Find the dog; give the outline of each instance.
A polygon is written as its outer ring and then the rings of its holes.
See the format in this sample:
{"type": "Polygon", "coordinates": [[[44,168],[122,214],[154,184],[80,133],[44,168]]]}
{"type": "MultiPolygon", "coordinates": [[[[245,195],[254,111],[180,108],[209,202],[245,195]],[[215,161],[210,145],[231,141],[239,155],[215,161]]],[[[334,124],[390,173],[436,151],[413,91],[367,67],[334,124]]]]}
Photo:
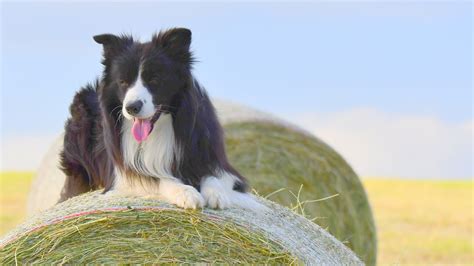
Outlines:
{"type": "Polygon", "coordinates": [[[222,128],[217,118],[216,112],[205,90],[192,75],[193,57],[190,48],[192,31],[184,28],[172,28],[153,35],[151,41],[142,43],[127,35],[101,34],[92,38],[103,47],[103,73],[99,80],[82,88],[76,94],[70,107],[70,116],[65,125],[64,146],[60,156],[60,166],[66,177],[59,202],[91,190],[102,189],[105,195],[136,196],[159,199],[186,209],[208,208],[222,209],[234,206],[258,210],[259,204],[248,192],[249,186],[246,180],[229,162],[226,155],[222,128]]]}

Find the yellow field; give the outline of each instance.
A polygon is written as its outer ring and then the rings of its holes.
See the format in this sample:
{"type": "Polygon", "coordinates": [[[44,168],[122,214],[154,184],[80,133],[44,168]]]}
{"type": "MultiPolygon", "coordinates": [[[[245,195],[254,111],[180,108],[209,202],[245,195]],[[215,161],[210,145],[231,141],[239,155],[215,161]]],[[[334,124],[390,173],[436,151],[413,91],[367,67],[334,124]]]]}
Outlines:
{"type": "Polygon", "coordinates": [[[464,264],[473,265],[474,261],[473,246],[473,181],[412,181],[371,179],[364,181],[375,216],[379,242],[379,263],[384,264],[464,264]]]}
{"type": "MultiPolygon", "coordinates": [[[[473,246],[473,194],[474,190],[472,181],[415,181],[372,179],[364,180],[374,212],[377,225],[379,241],[379,254],[378,261],[380,265],[393,264],[443,264],[460,264],[473,265],[474,261],[473,246]]],[[[24,218],[26,198],[31,181],[32,173],[1,173],[0,178],[0,235],[8,231],[24,218]]]]}
{"type": "Polygon", "coordinates": [[[7,231],[12,228],[18,223],[21,222],[25,215],[27,195],[30,188],[31,181],[34,173],[16,173],[0,173],[0,236],[7,231]]]}

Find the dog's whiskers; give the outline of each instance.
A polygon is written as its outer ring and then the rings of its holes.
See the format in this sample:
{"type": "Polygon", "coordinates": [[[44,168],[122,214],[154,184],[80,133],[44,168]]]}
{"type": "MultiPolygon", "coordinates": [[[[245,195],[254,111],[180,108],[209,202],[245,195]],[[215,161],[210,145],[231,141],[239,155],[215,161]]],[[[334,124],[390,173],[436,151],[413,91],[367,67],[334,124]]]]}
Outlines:
{"type": "Polygon", "coordinates": [[[112,111],[108,114],[111,116],[113,115],[114,111],[118,108],[120,108],[121,111],[122,105],[118,105],[120,106],[117,106],[111,110],[112,111]]]}
{"type": "Polygon", "coordinates": [[[118,106],[113,109],[112,110],[110,113],[110,115],[112,115],[114,111],[115,110],[120,107],[117,120],[116,120],[114,125],[114,129],[117,130],[118,121],[119,123],[124,118],[122,113],[121,110],[122,105],[120,105],[118,106]]]}

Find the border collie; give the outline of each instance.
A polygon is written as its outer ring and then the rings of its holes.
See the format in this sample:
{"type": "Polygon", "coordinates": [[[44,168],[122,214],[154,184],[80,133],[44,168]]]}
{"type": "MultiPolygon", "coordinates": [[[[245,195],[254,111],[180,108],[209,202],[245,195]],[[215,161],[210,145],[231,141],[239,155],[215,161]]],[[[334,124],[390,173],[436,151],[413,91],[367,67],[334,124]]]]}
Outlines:
{"type": "Polygon", "coordinates": [[[61,168],[67,176],[61,195],[60,202],[87,191],[103,188],[106,195],[125,195],[157,198],[184,208],[224,208],[235,206],[253,209],[259,205],[248,193],[247,180],[230,165],[226,156],[222,129],[219,123],[213,106],[207,94],[192,75],[193,56],[190,51],[191,31],[184,28],[175,28],[155,34],[150,42],[142,43],[134,40],[131,36],[106,34],[94,36],[94,40],[103,46],[103,73],[101,79],[82,88],[75,96],[70,109],[71,116],[67,121],[65,127],[64,147],[61,153],[61,168]]]}

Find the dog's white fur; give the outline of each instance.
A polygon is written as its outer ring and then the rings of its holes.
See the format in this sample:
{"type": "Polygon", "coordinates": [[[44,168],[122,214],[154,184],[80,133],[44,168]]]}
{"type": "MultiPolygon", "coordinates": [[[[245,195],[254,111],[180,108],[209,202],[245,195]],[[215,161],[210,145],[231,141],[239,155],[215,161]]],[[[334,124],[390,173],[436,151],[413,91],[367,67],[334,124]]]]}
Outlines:
{"type": "Polygon", "coordinates": [[[141,77],[141,66],[140,68],[138,77],[134,84],[128,89],[123,102],[122,108],[122,112],[125,118],[133,120],[134,117],[129,114],[126,110],[127,105],[134,102],[139,100],[142,101],[143,105],[139,113],[135,117],[142,119],[151,118],[155,113],[156,109],[153,103],[153,98],[146,87],[143,84],[141,77]]]}
{"type": "Polygon", "coordinates": [[[124,160],[124,164],[138,172],[143,173],[151,177],[172,179],[170,180],[177,180],[173,177],[171,168],[174,159],[180,157],[180,149],[177,147],[172,122],[172,118],[170,114],[162,114],[158,120],[154,123],[154,128],[146,140],[139,143],[135,140],[131,134],[131,129],[133,125],[133,121],[124,119],[122,127],[122,137],[121,141],[122,145],[122,152],[124,160]]]}

